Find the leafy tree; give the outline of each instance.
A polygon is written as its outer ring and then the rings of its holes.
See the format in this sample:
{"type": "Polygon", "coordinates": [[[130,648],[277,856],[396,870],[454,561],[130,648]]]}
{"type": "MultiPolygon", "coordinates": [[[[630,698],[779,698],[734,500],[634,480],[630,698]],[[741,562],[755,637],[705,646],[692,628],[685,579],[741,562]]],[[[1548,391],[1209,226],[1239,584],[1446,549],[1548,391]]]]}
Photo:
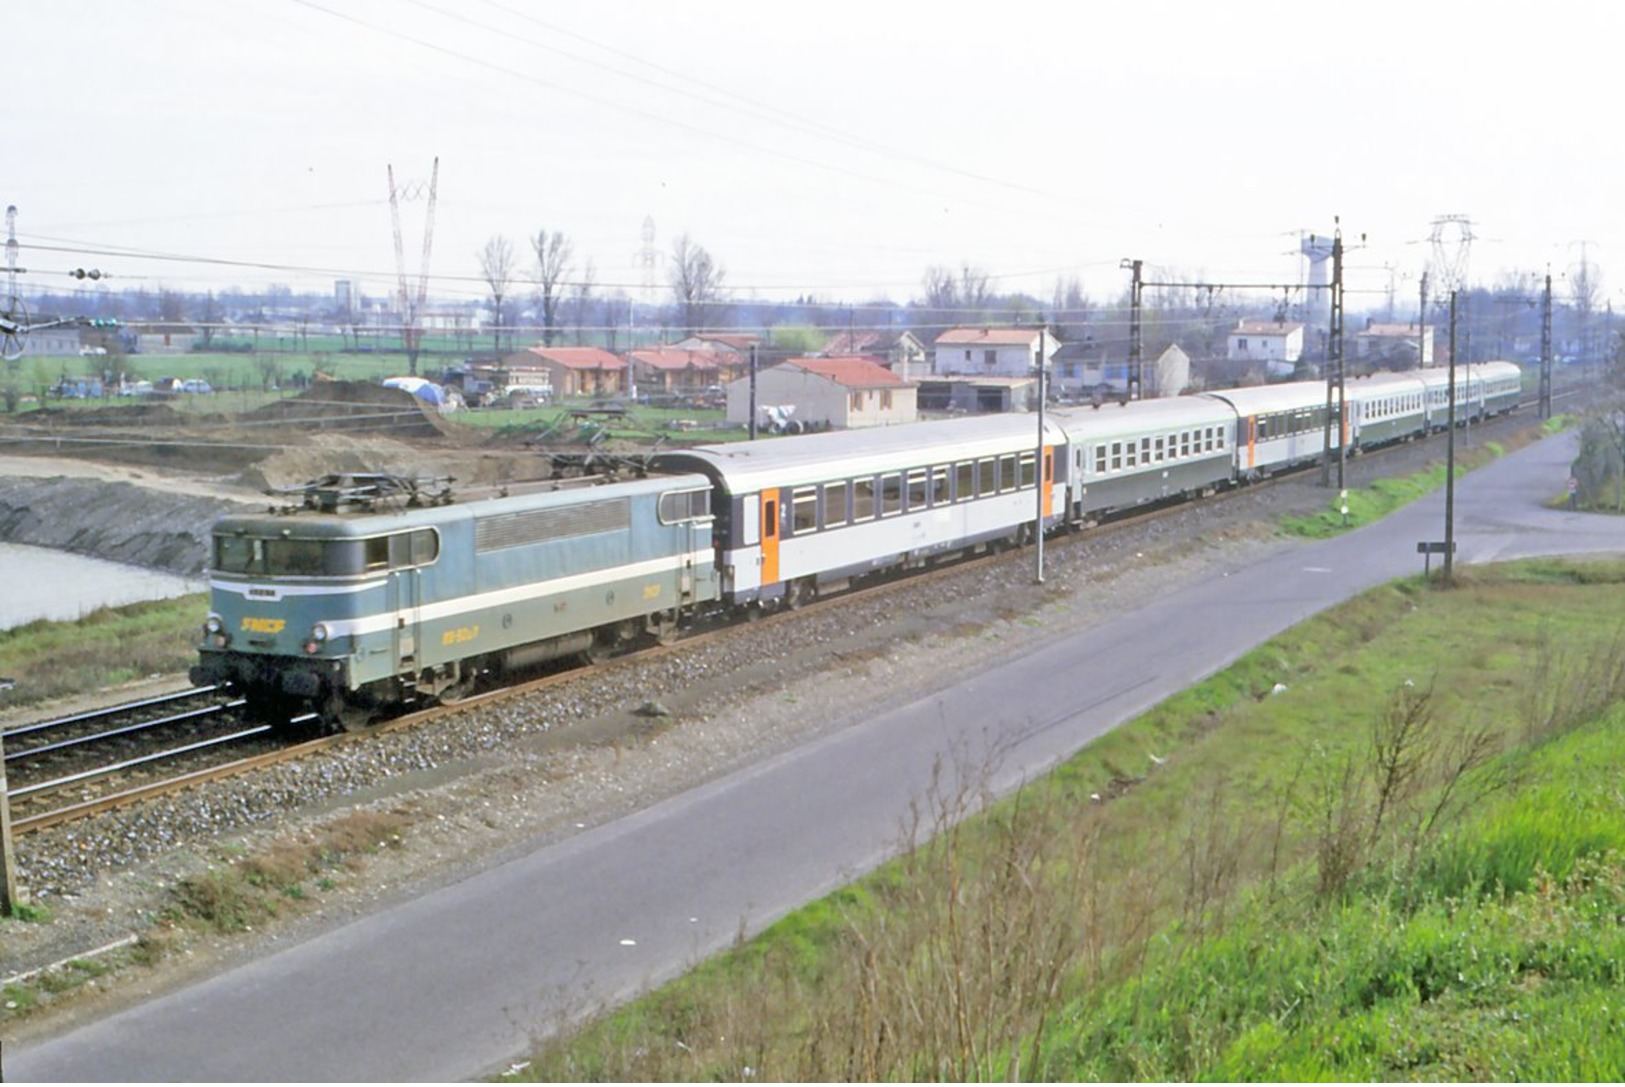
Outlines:
{"type": "Polygon", "coordinates": [[[772,346],[798,356],[811,356],[823,351],[828,341],[827,336],[821,330],[809,326],[781,325],[771,329],[770,340],[772,346]]]}

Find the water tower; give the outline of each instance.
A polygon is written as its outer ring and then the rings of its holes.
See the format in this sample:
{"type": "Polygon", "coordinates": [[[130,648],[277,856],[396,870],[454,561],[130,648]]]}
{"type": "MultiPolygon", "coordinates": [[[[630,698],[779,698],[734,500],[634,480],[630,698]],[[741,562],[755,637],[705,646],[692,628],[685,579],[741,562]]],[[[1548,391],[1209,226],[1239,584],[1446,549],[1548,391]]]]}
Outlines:
{"type": "Polygon", "coordinates": [[[1330,331],[1331,291],[1331,261],[1334,240],[1332,235],[1306,234],[1300,237],[1300,254],[1309,260],[1308,293],[1304,308],[1305,336],[1304,340],[1306,352],[1316,359],[1323,360],[1327,357],[1330,331]]]}

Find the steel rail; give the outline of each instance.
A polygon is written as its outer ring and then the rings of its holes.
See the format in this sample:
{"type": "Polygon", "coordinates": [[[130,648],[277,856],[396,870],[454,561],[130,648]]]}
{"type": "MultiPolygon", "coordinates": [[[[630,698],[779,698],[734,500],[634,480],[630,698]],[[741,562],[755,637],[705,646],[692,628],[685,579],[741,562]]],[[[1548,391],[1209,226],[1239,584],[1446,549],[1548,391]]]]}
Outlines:
{"type": "Polygon", "coordinates": [[[140,766],[175,758],[192,752],[243,740],[272,731],[274,726],[266,724],[150,754],[21,788],[8,790],[8,799],[17,799],[43,792],[59,790],[68,786],[102,778],[140,766]]]}
{"type": "Polygon", "coordinates": [[[232,701],[146,721],[133,723],[113,729],[15,751],[7,751],[4,760],[8,763],[39,755],[63,750],[157,728],[167,725],[210,716],[245,705],[246,699],[237,699],[232,701]]]}

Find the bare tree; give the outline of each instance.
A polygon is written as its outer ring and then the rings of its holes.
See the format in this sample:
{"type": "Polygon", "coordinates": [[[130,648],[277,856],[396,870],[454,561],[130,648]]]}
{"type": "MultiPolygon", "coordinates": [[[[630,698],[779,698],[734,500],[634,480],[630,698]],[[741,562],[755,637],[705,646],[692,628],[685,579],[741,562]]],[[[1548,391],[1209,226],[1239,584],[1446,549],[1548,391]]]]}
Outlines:
{"type": "Polygon", "coordinates": [[[563,299],[563,283],[569,272],[573,245],[561,231],[548,232],[545,228],[536,233],[531,240],[537,263],[534,272],[543,319],[543,344],[551,347],[558,328],[559,308],[563,299]]]}
{"type": "Polygon", "coordinates": [[[958,284],[954,274],[948,267],[938,265],[928,267],[922,278],[923,300],[926,307],[935,310],[948,310],[957,309],[959,302],[958,284]]]}
{"type": "Polygon", "coordinates": [[[721,301],[724,295],[725,269],[715,261],[704,247],[697,244],[685,233],[674,241],[670,281],[681,316],[682,323],[690,335],[696,334],[704,325],[704,319],[710,307],[721,301]]]}
{"type": "Polygon", "coordinates": [[[592,301],[592,294],[595,283],[596,271],[593,261],[589,258],[585,263],[578,279],[570,287],[573,320],[576,330],[576,342],[578,346],[585,344],[587,327],[592,301]]]}
{"type": "Polygon", "coordinates": [[[1570,272],[1568,279],[1577,327],[1576,331],[1582,360],[1587,367],[1595,366],[1596,362],[1595,355],[1594,317],[1601,292],[1601,281],[1600,272],[1594,264],[1588,260],[1582,246],[1582,259],[1570,272]]]}
{"type": "Polygon", "coordinates": [[[992,302],[992,295],[989,289],[989,274],[983,269],[968,263],[961,264],[959,292],[961,305],[974,314],[987,307],[992,302]]]}
{"type": "Polygon", "coordinates": [[[492,236],[477,255],[482,277],[487,284],[493,297],[495,354],[501,356],[501,333],[503,325],[503,300],[511,282],[514,269],[514,254],[512,245],[504,236],[492,236]]]}

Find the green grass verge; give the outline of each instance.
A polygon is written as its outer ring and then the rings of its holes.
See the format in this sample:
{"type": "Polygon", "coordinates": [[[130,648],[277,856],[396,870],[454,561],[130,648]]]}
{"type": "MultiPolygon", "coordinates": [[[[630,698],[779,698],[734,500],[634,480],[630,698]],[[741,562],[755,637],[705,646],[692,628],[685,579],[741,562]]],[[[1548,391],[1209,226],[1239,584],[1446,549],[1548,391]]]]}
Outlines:
{"type": "Polygon", "coordinates": [[[16,687],[0,695],[3,705],[16,706],[105,688],[150,675],[184,672],[196,658],[196,643],[202,620],[208,609],[206,593],[103,609],[72,621],[39,620],[0,632],[0,674],[18,681],[16,687]]]}
{"type": "Polygon", "coordinates": [[[1415,579],[1380,587],[1279,637],[1214,677],[1106,736],[1051,776],[965,822],[977,789],[919,798],[924,824],[893,863],[643,998],[539,1047],[520,1078],[611,1080],[1153,1079],[1619,1079],[1625,1076],[1625,1010],[1617,996],[1625,968],[1625,796],[1617,768],[1624,754],[1625,564],[1539,561],[1465,572],[1455,592],[1428,591],[1415,579]]]}

